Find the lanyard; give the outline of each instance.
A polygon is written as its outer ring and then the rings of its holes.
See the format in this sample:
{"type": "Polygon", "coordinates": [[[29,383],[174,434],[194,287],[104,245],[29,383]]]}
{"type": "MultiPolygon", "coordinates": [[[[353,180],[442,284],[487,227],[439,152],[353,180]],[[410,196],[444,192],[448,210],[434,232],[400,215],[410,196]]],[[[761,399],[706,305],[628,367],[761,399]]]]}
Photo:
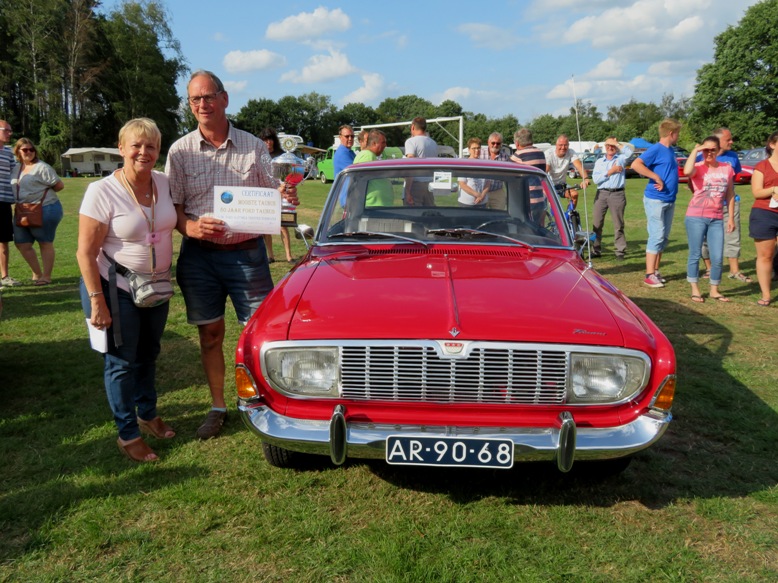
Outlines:
{"type": "Polygon", "coordinates": [[[155,273],[156,265],[156,256],[154,244],[156,240],[156,234],[154,230],[155,224],[155,207],[158,196],[156,184],[151,176],[152,196],[150,207],[151,218],[150,219],[138,201],[123,170],[120,173],[120,181],[128,193],[146,222],[148,229],[147,241],[151,252],[151,273],[155,273]]]}

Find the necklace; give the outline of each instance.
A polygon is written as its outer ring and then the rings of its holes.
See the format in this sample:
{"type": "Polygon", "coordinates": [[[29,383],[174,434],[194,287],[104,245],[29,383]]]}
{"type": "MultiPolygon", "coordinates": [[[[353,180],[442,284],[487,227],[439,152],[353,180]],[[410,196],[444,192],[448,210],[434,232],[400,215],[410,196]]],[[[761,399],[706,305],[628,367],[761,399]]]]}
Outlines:
{"type": "MultiPolygon", "coordinates": [[[[126,174],[122,168],[122,176],[127,185],[129,186],[134,195],[137,187],[130,182],[126,174]]],[[[147,200],[151,198],[151,192],[146,192],[146,193],[142,195],[145,199],[147,200]]],[[[138,197],[142,196],[139,193],[137,196],[138,197]]]]}

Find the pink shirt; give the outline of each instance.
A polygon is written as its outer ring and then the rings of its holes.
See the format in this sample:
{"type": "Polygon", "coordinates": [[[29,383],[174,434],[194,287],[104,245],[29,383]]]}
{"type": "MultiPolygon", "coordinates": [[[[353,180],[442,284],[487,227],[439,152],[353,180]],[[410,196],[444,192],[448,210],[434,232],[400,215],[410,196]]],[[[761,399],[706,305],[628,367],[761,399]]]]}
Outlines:
{"type": "Polygon", "coordinates": [[[689,180],[693,190],[693,194],[687,209],[686,216],[714,219],[723,219],[723,205],[725,204],[728,187],[732,182],[734,177],[734,171],[729,164],[719,163],[717,167],[709,167],[703,162],[697,162],[694,176],[689,180]]]}

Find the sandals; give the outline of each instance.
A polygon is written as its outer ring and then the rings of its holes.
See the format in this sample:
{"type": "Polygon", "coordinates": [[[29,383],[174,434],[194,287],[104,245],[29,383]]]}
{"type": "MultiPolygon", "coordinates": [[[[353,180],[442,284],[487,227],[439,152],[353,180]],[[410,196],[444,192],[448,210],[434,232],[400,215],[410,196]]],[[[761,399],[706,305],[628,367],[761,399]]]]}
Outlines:
{"type": "Polygon", "coordinates": [[[693,302],[700,303],[704,303],[705,299],[702,296],[698,295],[691,295],[691,299],[693,302]]]}
{"type": "Polygon", "coordinates": [[[772,300],[766,299],[768,300],[762,299],[760,299],[756,302],[758,306],[767,307],[770,305],[771,301],[772,300]]]}
{"type": "Polygon", "coordinates": [[[172,427],[163,422],[162,418],[158,416],[149,421],[144,420],[139,417],[136,419],[141,432],[151,435],[159,439],[172,439],[176,434],[172,427]]]}
{"type": "Polygon", "coordinates": [[[735,273],[730,273],[728,276],[729,279],[736,279],[742,282],[747,283],[752,283],[752,279],[748,276],[746,275],[742,272],[739,272],[735,273]]]}
{"type": "Polygon", "coordinates": [[[731,302],[731,300],[723,295],[718,295],[720,296],[710,296],[709,295],[710,299],[725,303],[731,302]]]}
{"type": "Polygon", "coordinates": [[[123,444],[121,439],[117,439],[117,445],[122,454],[133,462],[143,463],[148,462],[157,462],[159,459],[155,452],[140,437],[123,444]]]}
{"type": "Polygon", "coordinates": [[[46,278],[39,278],[35,280],[33,280],[32,285],[35,286],[43,286],[51,284],[51,280],[46,278]]]}

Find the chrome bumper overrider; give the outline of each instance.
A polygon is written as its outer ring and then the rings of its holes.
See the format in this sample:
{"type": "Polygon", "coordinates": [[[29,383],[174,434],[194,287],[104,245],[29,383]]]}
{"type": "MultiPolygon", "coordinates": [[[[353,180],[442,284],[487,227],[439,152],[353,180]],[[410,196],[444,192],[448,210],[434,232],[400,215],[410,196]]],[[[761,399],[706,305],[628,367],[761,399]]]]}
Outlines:
{"type": "Polygon", "coordinates": [[[239,413],[245,424],[265,442],[293,451],[325,455],[329,455],[335,464],[343,464],[348,457],[385,459],[385,439],[390,435],[500,438],[514,441],[514,461],[555,461],[561,471],[568,471],[576,460],[605,460],[630,455],[649,446],[661,437],[672,418],[671,412],[652,411],[625,425],[605,428],[577,428],[572,413],[566,412],[560,413],[558,427],[456,427],[396,425],[347,422],[345,406],[339,405],[334,408],[331,419],[327,421],[297,419],[280,415],[263,405],[244,405],[239,403],[239,413]]]}

